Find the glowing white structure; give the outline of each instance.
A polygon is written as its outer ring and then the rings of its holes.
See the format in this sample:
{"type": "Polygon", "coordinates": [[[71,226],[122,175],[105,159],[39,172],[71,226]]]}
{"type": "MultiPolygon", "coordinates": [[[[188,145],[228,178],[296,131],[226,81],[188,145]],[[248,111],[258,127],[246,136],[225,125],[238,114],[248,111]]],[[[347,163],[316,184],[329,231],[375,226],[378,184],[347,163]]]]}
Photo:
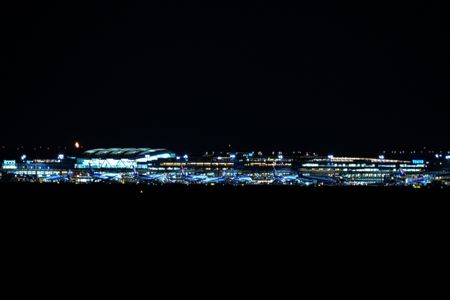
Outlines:
{"type": "Polygon", "coordinates": [[[138,164],[143,164],[160,159],[167,159],[176,157],[175,153],[165,149],[135,148],[99,148],[85,151],[77,161],[76,168],[83,168],[116,169],[131,169],[136,168],[138,164]]]}

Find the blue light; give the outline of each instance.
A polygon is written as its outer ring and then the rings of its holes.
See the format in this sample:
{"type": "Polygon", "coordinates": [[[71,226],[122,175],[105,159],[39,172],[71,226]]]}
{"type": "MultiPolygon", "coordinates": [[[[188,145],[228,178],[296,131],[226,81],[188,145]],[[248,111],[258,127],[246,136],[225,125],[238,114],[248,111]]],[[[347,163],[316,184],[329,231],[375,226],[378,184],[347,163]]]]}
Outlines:
{"type": "Polygon", "coordinates": [[[412,163],[415,164],[424,164],[424,160],[412,160],[412,163]]]}
{"type": "Polygon", "coordinates": [[[448,160],[450,160],[450,155],[446,155],[445,158],[448,160]]]}
{"type": "Polygon", "coordinates": [[[383,155],[379,155],[379,157],[377,157],[381,160],[384,160],[385,158],[385,156],[383,155]]]}
{"type": "Polygon", "coordinates": [[[236,157],[236,155],[235,154],[231,154],[230,157],[230,159],[235,159],[236,157]]]}

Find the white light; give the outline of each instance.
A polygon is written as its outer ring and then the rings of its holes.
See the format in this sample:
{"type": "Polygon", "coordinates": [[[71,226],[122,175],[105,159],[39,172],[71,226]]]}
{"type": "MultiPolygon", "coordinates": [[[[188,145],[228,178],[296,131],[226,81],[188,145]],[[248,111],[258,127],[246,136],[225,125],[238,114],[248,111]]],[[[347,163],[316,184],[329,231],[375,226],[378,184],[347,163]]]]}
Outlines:
{"type": "Polygon", "coordinates": [[[332,155],[328,155],[328,159],[334,159],[334,156],[332,155]]]}
{"type": "Polygon", "coordinates": [[[64,158],[64,154],[59,154],[58,157],[59,160],[63,160],[64,158]]]}
{"type": "Polygon", "coordinates": [[[186,160],[188,159],[188,155],[186,154],[182,157],[186,160]]]}
{"type": "Polygon", "coordinates": [[[230,157],[230,159],[235,159],[236,157],[236,155],[235,154],[231,154],[230,157]]]}
{"type": "Polygon", "coordinates": [[[383,160],[384,159],[385,159],[384,155],[379,155],[379,159],[383,160]]]}
{"type": "Polygon", "coordinates": [[[177,155],[176,160],[180,160],[180,156],[178,156],[177,155]]]}
{"type": "Polygon", "coordinates": [[[23,161],[26,160],[27,157],[24,153],[21,157],[22,162],[23,161]]]}
{"type": "Polygon", "coordinates": [[[449,160],[450,160],[450,155],[445,156],[446,159],[449,160]]]}
{"type": "Polygon", "coordinates": [[[77,150],[80,146],[79,142],[75,142],[74,146],[75,144],[75,148],[77,148],[77,150]]]}
{"type": "Polygon", "coordinates": [[[278,159],[282,160],[283,159],[283,155],[278,155],[278,159]]]}
{"type": "Polygon", "coordinates": [[[435,158],[439,158],[439,154],[435,154],[435,158]]]}

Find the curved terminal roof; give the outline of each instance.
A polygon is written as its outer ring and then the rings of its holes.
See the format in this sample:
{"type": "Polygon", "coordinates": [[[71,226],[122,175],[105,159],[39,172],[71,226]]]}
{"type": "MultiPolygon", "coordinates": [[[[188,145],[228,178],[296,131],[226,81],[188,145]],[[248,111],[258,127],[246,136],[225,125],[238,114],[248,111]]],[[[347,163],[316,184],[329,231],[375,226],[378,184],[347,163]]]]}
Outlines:
{"type": "Polygon", "coordinates": [[[135,159],[144,158],[147,156],[155,156],[165,154],[175,155],[173,152],[166,149],[137,148],[99,148],[97,149],[93,149],[85,151],[81,156],[83,158],[113,159],[135,159]]]}

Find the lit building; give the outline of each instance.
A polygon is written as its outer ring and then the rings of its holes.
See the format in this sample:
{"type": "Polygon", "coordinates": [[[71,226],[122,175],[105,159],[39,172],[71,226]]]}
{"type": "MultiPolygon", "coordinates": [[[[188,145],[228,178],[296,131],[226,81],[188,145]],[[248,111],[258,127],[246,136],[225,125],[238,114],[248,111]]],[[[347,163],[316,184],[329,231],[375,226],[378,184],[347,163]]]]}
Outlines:
{"type": "Polygon", "coordinates": [[[418,176],[424,172],[426,166],[424,160],[417,160],[409,161],[378,158],[379,159],[369,158],[341,157],[322,157],[298,162],[298,169],[303,175],[328,176],[342,176],[349,184],[380,184],[392,176],[404,174],[406,176],[418,176]]]}
{"type": "Polygon", "coordinates": [[[18,162],[14,160],[7,160],[3,161],[2,169],[6,171],[11,171],[15,174],[23,176],[33,176],[37,178],[40,178],[55,174],[67,174],[68,170],[74,169],[75,165],[75,158],[63,158],[61,159],[42,159],[26,160],[18,162]]]}
{"type": "Polygon", "coordinates": [[[165,149],[135,148],[100,148],[86,151],[77,159],[76,168],[81,169],[91,168],[102,169],[119,169],[148,168],[149,163],[162,159],[168,159],[176,157],[175,153],[165,149]]]}
{"type": "Polygon", "coordinates": [[[202,156],[177,155],[173,152],[166,149],[136,148],[99,148],[85,151],[76,158],[66,157],[62,154],[58,154],[58,159],[42,159],[28,160],[24,154],[19,161],[4,159],[1,170],[3,174],[13,174],[36,178],[44,178],[51,175],[66,175],[72,169],[74,177],[84,176],[88,178],[88,168],[101,169],[100,173],[111,170],[116,173],[129,177],[133,176],[131,170],[135,168],[146,175],[161,174],[175,181],[181,177],[181,171],[185,170],[184,175],[201,175],[210,177],[233,176],[250,176],[253,182],[264,184],[273,182],[275,178],[288,177],[292,178],[310,180],[334,181],[338,184],[359,185],[389,185],[399,183],[414,184],[420,182],[431,182],[424,177],[435,178],[447,182],[449,181],[450,157],[444,153],[435,155],[434,160],[414,159],[392,159],[380,154],[378,158],[326,156],[319,156],[315,154],[293,152],[289,153],[275,152],[265,156],[260,152],[233,152],[207,153],[202,156]]]}

